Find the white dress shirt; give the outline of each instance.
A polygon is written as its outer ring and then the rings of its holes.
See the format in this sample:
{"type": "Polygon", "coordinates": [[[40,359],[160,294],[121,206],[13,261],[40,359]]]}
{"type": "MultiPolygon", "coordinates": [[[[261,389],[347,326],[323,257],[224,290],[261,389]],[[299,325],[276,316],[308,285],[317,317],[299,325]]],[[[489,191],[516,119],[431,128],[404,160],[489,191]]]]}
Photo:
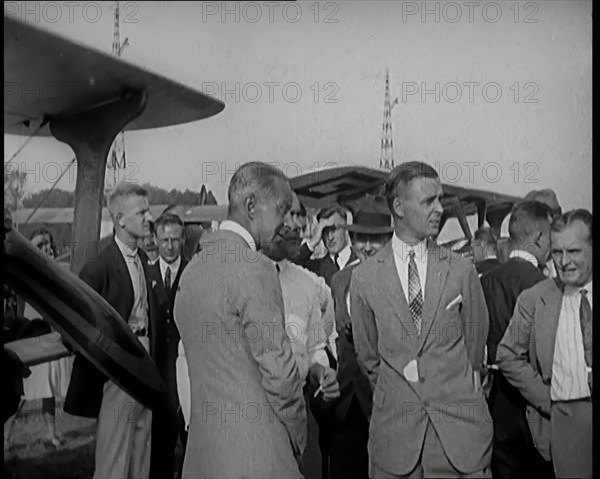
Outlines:
{"type": "Polygon", "coordinates": [[[137,253],[137,246],[133,251],[129,246],[124,243],[115,235],[115,241],[125,260],[133,288],[134,296],[134,301],[130,316],[127,320],[130,327],[134,333],[145,328],[148,329],[148,314],[147,291],[147,287],[143,271],[143,267],[140,259],[137,253]]]}
{"type": "Polygon", "coordinates": [[[408,294],[409,278],[408,280],[409,252],[415,250],[415,261],[418,271],[422,295],[424,301],[428,257],[427,250],[427,241],[426,239],[413,246],[410,246],[399,239],[394,232],[392,239],[392,249],[394,254],[394,258],[397,270],[405,297],[407,302],[409,301],[408,294]]]}
{"type": "Polygon", "coordinates": [[[556,336],[552,370],[551,397],[552,401],[564,401],[585,398],[591,395],[588,382],[588,369],[585,358],[579,311],[581,300],[581,290],[585,288],[588,292],[587,297],[593,312],[593,299],[592,280],[581,288],[576,288],[565,286],[556,336]]]}
{"type": "Polygon", "coordinates": [[[170,264],[165,261],[162,257],[159,257],[159,265],[161,273],[162,280],[164,285],[167,268],[170,268],[171,272],[171,287],[179,270],[181,262],[181,256],[179,256],[174,262],[170,264]]]}
{"type": "MultiPolygon", "coordinates": [[[[338,253],[337,264],[340,270],[344,268],[347,264],[350,258],[351,254],[351,248],[349,243],[338,253]]],[[[332,262],[336,263],[335,256],[336,255],[329,254],[330,258],[331,258],[332,262]]]]}
{"type": "Polygon", "coordinates": [[[230,231],[235,233],[241,236],[246,242],[249,246],[251,250],[255,252],[257,251],[256,244],[251,234],[242,226],[238,223],[234,221],[230,220],[225,220],[220,224],[219,231],[230,231]]]}
{"type": "Polygon", "coordinates": [[[509,253],[509,258],[517,258],[525,260],[529,262],[538,269],[539,264],[537,259],[535,256],[528,252],[523,250],[514,250],[509,253]]]}

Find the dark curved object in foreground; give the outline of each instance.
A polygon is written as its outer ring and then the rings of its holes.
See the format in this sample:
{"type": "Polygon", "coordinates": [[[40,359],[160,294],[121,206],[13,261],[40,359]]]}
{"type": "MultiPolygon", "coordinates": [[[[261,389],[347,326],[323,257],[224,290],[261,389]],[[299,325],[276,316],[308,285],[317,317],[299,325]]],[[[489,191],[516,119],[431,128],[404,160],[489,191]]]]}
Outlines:
{"type": "Polygon", "coordinates": [[[21,295],[59,332],[66,343],[83,356],[130,395],[146,407],[155,410],[164,407],[165,388],[159,373],[150,357],[119,314],[97,293],[66,268],[46,258],[19,233],[8,226],[5,222],[3,274],[7,285],[21,295]]]}

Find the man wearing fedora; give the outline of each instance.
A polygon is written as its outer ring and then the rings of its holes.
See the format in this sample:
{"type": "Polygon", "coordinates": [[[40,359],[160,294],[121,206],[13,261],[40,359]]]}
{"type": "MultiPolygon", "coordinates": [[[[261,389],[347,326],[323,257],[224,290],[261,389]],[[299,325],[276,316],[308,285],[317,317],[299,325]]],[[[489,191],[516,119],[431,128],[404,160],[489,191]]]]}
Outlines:
{"type": "Polygon", "coordinates": [[[340,397],[333,406],[330,416],[331,423],[329,479],[341,479],[349,477],[368,478],[368,453],[367,449],[369,421],[371,410],[371,388],[367,377],[361,370],[356,359],[349,308],[349,290],[352,273],[357,265],[377,253],[391,238],[393,231],[390,213],[384,198],[367,195],[354,209],[354,223],[345,227],[350,236],[352,249],[357,259],[333,276],[331,288],[334,301],[336,324],[338,335],[338,381],[340,385],[340,397]]]}
{"type": "Polygon", "coordinates": [[[469,260],[435,244],[430,238],[438,233],[443,208],[441,204],[442,186],[437,172],[429,165],[419,162],[406,162],[391,171],[386,187],[387,202],[394,219],[394,233],[390,242],[373,258],[358,265],[353,271],[350,286],[350,312],[357,358],[366,371],[373,391],[368,447],[369,457],[369,476],[374,479],[409,477],[492,477],[489,470],[493,430],[481,381],[485,358],[484,352],[488,331],[488,313],[477,271],[469,260]]]}

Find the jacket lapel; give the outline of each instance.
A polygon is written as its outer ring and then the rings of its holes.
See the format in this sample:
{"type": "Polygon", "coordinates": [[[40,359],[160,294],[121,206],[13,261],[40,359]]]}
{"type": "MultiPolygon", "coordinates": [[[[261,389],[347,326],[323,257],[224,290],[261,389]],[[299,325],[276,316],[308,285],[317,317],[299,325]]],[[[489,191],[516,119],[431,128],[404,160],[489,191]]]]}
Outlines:
{"type": "MultiPolygon", "coordinates": [[[[110,262],[113,270],[114,277],[117,278],[119,283],[125,285],[126,290],[124,291],[130,300],[126,303],[133,305],[134,299],[134,293],[133,286],[129,272],[124,257],[113,236],[111,245],[112,251],[109,257],[115,260],[110,262]]],[[[128,318],[122,318],[127,322],[128,318]]]]}
{"type": "Polygon", "coordinates": [[[381,251],[377,258],[378,267],[377,282],[381,285],[382,293],[381,298],[387,298],[390,307],[395,313],[399,321],[403,326],[407,332],[408,336],[416,340],[418,337],[410,312],[406,297],[401,284],[398,271],[396,265],[391,240],[381,251]]]}
{"type": "Polygon", "coordinates": [[[545,379],[549,379],[552,374],[552,368],[558,323],[562,306],[563,292],[563,285],[557,280],[555,280],[556,287],[553,287],[542,294],[540,300],[543,305],[543,309],[540,314],[536,314],[534,329],[536,333],[535,341],[537,348],[537,356],[545,379]]]}
{"type": "Polygon", "coordinates": [[[432,242],[428,242],[427,259],[427,271],[424,298],[424,303],[421,324],[421,333],[419,339],[419,352],[423,347],[426,339],[433,324],[436,313],[443,291],[449,270],[449,262],[445,251],[432,242]]]}

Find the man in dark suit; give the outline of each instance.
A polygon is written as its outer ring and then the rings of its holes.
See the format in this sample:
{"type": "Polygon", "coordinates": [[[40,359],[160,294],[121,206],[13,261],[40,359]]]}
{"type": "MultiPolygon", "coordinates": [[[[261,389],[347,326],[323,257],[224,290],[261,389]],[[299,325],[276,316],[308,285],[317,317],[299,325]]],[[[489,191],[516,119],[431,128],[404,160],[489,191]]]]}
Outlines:
{"type": "Polygon", "coordinates": [[[348,305],[350,282],[354,268],[375,254],[390,240],[393,229],[391,225],[391,216],[383,198],[369,195],[357,206],[352,224],[346,226],[357,259],[335,274],[332,279],[332,294],[334,299],[336,323],[338,335],[338,381],[340,385],[340,397],[329,413],[331,427],[329,473],[330,479],[343,479],[347,477],[368,478],[368,433],[372,391],[367,377],[359,367],[354,346],[350,316],[348,305]]]}
{"type": "Polygon", "coordinates": [[[351,263],[357,259],[356,254],[351,250],[348,233],[344,228],[347,224],[347,216],[348,212],[345,208],[336,205],[321,211],[317,216],[317,220],[320,224],[319,229],[322,233],[322,238],[328,253],[322,258],[308,261],[305,265],[307,269],[324,278],[327,285],[331,287],[331,281],[334,274],[343,269],[346,265],[351,263]]]}
{"type": "Polygon", "coordinates": [[[391,171],[386,188],[387,201],[394,218],[394,234],[391,241],[372,258],[356,267],[352,274],[350,289],[350,313],[358,361],[366,371],[374,391],[369,433],[370,478],[423,477],[490,477],[489,467],[493,432],[488,409],[481,383],[488,326],[488,314],[477,272],[469,260],[435,244],[430,238],[438,232],[443,210],[441,203],[442,187],[438,174],[431,166],[418,162],[406,162],[391,171]]]}
{"type": "MultiPolygon", "coordinates": [[[[121,183],[114,188],[109,197],[108,208],[114,224],[115,234],[109,245],[94,258],[89,258],[79,274],[80,278],[106,299],[128,324],[134,334],[154,359],[157,351],[156,316],[153,312],[154,303],[149,290],[151,286],[147,280],[147,257],[137,246],[139,240],[149,234],[151,217],[147,191],[138,185],[130,183],[121,183]]],[[[148,477],[150,469],[151,430],[154,426],[152,413],[136,401],[81,356],[77,355],[73,365],[72,374],[63,409],[70,414],[98,419],[96,442],[94,479],[148,477]]],[[[163,463],[156,452],[163,437],[157,435],[153,440],[152,468],[163,463]]],[[[169,469],[161,470],[160,477],[169,477],[169,469]]]]}
{"type": "MultiPolygon", "coordinates": [[[[157,304],[157,327],[161,329],[157,333],[158,339],[155,360],[157,366],[165,383],[169,402],[172,410],[177,411],[179,435],[184,446],[186,441],[186,433],[177,393],[176,366],[180,336],[173,317],[173,310],[175,298],[181,275],[187,264],[181,253],[184,242],[184,224],[180,217],[171,213],[164,213],[155,221],[155,230],[159,256],[157,261],[149,268],[149,278],[154,286],[152,290],[157,304]]],[[[169,446],[165,448],[165,461],[173,462],[173,455],[178,437],[174,433],[170,438],[169,446]]]]}
{"type": "Polygon", "coordinates": [[[496,237],[490,227],[481,227],[474,233],[471,245],[475,266],[480,277],[487,272],[501,264],[497,257],[496,241],[497,241],[496,237]]]}
{"type": "MultiPolygon", "coordinates": [[[[525,290],[546,278],[540,269],[545,265],[550,246],[549,242],[550,226],[547,206],[537,201],[524,201],[514,206],[509,225],[509,232],[511,243],[509,258],[507,262],[483,275],[481,281],[490,317],[490,327],[487,344],[488,352],[488,363],[494,368],[497,347],[504,335],[514,311],[518,296],[525,290]]],[[[552,468],[543,459],[534,446],[525,415],[526,402],[518,390],[509,384],[499,371],[492,369],[492,385],[489,398],[489,405],[494,424],[494,436],[492,458],[492,473],[494,477],[523,477],[540,474],[544,477],[552,477],[552,468]]]]}

